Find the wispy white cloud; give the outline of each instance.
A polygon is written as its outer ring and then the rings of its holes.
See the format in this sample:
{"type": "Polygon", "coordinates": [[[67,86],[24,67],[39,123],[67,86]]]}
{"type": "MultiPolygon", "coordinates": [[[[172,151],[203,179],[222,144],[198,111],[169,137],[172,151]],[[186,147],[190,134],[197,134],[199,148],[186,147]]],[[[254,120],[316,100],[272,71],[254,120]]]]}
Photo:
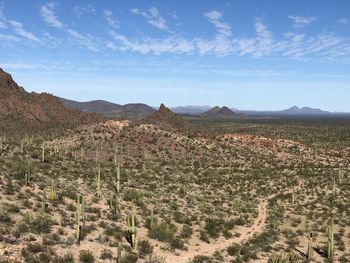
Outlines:
{"type": "Polygon", "coordinates": [[[337,21],[338,24],[347,25],[349,22],[347,18],[339,18],[337,21]]]}
{"type": "Polygon", "coordinates": [[[91,36],[87,36],[83,35],[76,31],[71,29],[67,29],[67,33],[75,40],[80,44],[85,47],[93,51],[98,51],[98,49],[91,36]]]}
{"type": "MultiPolygon", "coordinates": [[[[254,25],[255,31],[255,35],[250,37],[244,36],[239,36],[232,38],[228,26],[218,25],[218,33],[214,39],[209,39],[197,37],[190,39],[184,38],[180,36],[170,36],[162,39],[146,38],[135,40],[125,35],[120,34],[113,31],[110,33],[114,40],[107,42],[106,47],[110,49],[124,52],[129,51],[145,54],[151,53],[159,55],[164,53],[187,54],[193,54],[197,53],[201,55],[212,54],[218,56],[238,55],[241,56],[263,57],[275,55],[297,60],[304,61],[312,59],[346,61],[350,56],[350,44],[349,39],[340,37],[329,33],[324,33],[313,35],[302,34],[297,32],[290,32],[286,33],[279,38],[275,38],[269,28],[260,18],[256,18],[254,25]]],[[[222,14],[218,12],[210,12],[210,15],[206,16],[209,19],[216,22],[222,23],[222,14]]]]}
{"type": "Polygon", "coordinates": [[[96,8],[90,4],[88,4],[84,6],[77,6],[72,9],[72,11],[76,16],[81,17],[85,14],[92,14],[96,13],[96,8]]]}
{"type": "Polygon", "coordinates": [[[2,43],[2,44],[6,41],[20,42],[21,39],[18,37],[13,35],[5,34],[0,34],[0,40],[4,41],[0,43],[2,43]]]}
{"type": "Polygon", "coordinates": [[[56,6],[56,3],[52,2],[48,2],[43,7],[42,5],[40,13],[46,23],[52,27],[61,28],[63,27],[63,23],[60,21],[58,19],[54,11],[56,6]]]}
{"type": "Polygon", "coordinates": [[[290,15],[287,17],[293,21],[293,27],[296,28],[300,28],[305,27],[309,25],[318,20],[318,18],[317,17],[309,16],[294,15],[290,15]]]}
{"type": "Polygon", "coordinates": [[[111,49],[123,51],[129,50],[134,52],[138,52],[143,54],[152,53],[159,55],[163,53],[171,53],[186,54],[190,53],[194,50],[194,46],[192,42],[182,38],[174,36],[163,39],[157,39],[147,38],[142,41],[132,41],[127,37],[123,35],[117,33],[113,31],[109,32],[113,38],[119,43],[115,44],[112,42],[107,43],[107,47],[111,49]]]}
{"type": "Polygon", "coordinates": [[[261,19],[257,18],[255,22],[255,26],[256,34],[257,34],[256,41],[257,43],[255,52],[253,53],[254,55],[260,57],[258,56],[268,55],[272,52],[273,48],[274,42],[272,35],[272,34],[264,24],[261,19]]]}
{"type": "Polygon", "coordinates": [[[158,28],[163,30],[167,30],[168,28],[166,20],[161,16],[159,10],[153,6],[146,11],[140,11],[139,9],[135,8],[130,10],[131,12],[132,13],[136,15],[141,15],[146,18],[148,23],[158,28]]]}
{"type": "MultiPolygon", "coordinates": [[[[59,20],[55,13],[56,3],[54,2],[47,2],[41,9],[41,14],[45,22],[49,25],[56,28],[61,29],[69,35],[74,41],[80,45],[85,47],[90,50],[94,51],[98,51],[97,45],[96,45],[93,37],[89,35],[84,35],[75,30],[72,29],[68,27],[62,22],[59,20]]],[[[51,36],[46,36],[46,40],[49,41],[52,36],[50,35],[51,36]]]]}
{"type": "Polygon", "coordinates": [[[4,6],[0,1],[0,28],[5,29],[7,28],[5,15],[3,11],[4,7],[4,6]]]}
{"type": "Polygon", "coordinates": [[[107,21],[110,26],[115,28],[119,28],[119,23],[118,21],[114,19],[113,14],[113,12],[109,10],[105,10],[104,13],[105,16],[107,21]]]}
{"type": "Polygon", "coordinates": [[[14,20],[9,21],[9,22],[13,28],[14,32],[18,35],[28,40],[35,42],[41,42],[39,38],[37,38],[34,34],[30,32],[25,30],[22,23],[19,22],[14,20]]]}
{"type": "Polygon", "coordinates": [[[223,17],[222,13],[215,10],[212,11],[204,14],[204,16],[213,24],[214,24],[217,29],[218,29],[219,33],[225,36],[231,36],[231,28],[229,24],[222,21],[222,17],[223,17]]]}

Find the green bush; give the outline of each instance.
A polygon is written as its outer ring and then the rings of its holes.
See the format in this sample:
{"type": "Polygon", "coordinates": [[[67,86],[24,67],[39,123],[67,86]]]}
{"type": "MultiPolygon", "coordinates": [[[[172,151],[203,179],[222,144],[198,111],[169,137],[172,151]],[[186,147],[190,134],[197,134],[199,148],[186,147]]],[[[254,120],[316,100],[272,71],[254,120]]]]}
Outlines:
{"type": "Polygon", "coordinates": [[[94,263],[95,261],[93,254],[88,250],[83,250],[81,251],[80,252],[79,257],[79,261],[82,263],[94,263]]]}
{"type": "Polygon", "coordinates": [[[177,229],[178,228],[174,225],[163,221],[163,222],[160,223],[153,226],[153,227],[149,233],[150,237],[156,239],[160,241],[166,242],[170,242],[174,239],[177,229]]]}
{"type": "Polygon", "coordinates": [[[138,246],[139,252],[140,257],[143,257],[147,255],[152,253],[153,251],[153,249],[151,245],[148,240],[142,240],[138,242],[138,246]]]}
{"type": "Polygon", "coordinates": [[[129,253],[124,256],[123,257],[121,262],[126,263],[136,263],[138,260],[138,256],[136,254],[132,253],[129,253]]]}

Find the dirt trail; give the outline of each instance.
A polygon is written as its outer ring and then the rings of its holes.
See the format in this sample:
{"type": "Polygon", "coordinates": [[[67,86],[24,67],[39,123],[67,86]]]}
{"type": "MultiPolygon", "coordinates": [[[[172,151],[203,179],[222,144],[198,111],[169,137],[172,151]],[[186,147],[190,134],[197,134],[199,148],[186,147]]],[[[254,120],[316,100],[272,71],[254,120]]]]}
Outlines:
{"type": "MultiPolygon", "coordinates": [[[[228,247],[233,244],[239,244],[241,245],[245,243],[249,240],[255,235],[262,233],[266,227],[268,214],[267,209],[268,201],[277,195],[275,194],[269,196],[265,199],[260,202],[258,206],[258,214],[252,225],[248,227],[241,226],[236,229],[236,232],[240,233],[240,237],[234,237],[230,239],[226,239],[222,237],[215,241],[209,244],[201,242],[198,239],[194,240],[190,240],[188,246],[188,251],[182,251],[177,254],[173,254],[169,252],[160,250],[158,246],[155,249],[156,254],[161,257],[164,258],[166,263],[187,263],[196,256],[201,255],[211,256],[213,254],[217,251],[225,250],[228,247]]],[[[285,195],[297,190],[295,189],[292,189],[284,193],[285,195]]]]}

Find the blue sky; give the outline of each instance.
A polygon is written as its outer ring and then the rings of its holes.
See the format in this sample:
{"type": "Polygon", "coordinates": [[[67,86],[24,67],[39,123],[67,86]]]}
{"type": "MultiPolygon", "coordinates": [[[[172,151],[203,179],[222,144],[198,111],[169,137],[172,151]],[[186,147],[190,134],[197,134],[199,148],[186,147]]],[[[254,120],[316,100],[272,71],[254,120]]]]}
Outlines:
{"type": "Polygon", "coordinates": [[[170,106],[181,105],[225,105],[241,109],[273,110],[287,108],[294,105],[316,107],[334,111],[350,111],[350,0],[239,0],[233,1],[215,0],[164,0],[152,1],[124,0],[82,1],[0,0],[0,66],[13,75],[16,81],[30,91],[46,91],[62,97],[83,101],[98,99],[103,99],[118,103],[143,102],[154,106],[163,102],[170,106]]]}

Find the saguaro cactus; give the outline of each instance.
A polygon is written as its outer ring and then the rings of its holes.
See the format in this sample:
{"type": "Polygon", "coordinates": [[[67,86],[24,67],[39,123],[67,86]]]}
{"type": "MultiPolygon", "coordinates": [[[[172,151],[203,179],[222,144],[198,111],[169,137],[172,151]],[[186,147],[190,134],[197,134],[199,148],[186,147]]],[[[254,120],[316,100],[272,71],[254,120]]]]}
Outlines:
{"type": "Polygon", "coordinates": [[[43,142],[41,147],[42,149],[41,160],[43,164],[45,161],[45,142],[43,142]]]}
{"type": "Polygon", "coordinates": [[[24,141],[22,138],[21,143],[21,153],[24,153],[24,141]]]}
{"type": "Polygon", "coordinates": [[[79,245],[80,244],[81,238],[81,234],[82,228],[81,221],[85,222],[85,204],[83,196],[82,197],[79,193],[77,196],[76,211],[76,241],[79,245]]]}
{"type": "Polygon", "coordinates": [[[118,252],[117,259],[117,263],[121,263],[122,261],[121,262],[122,256],[122,244],[120,241],[118,244],[118,252]]]}
{"type": "Polygon", "coordinates": [[[81,147],[80,152],[81,162],[85,161],[84,160],[85,152],[83,147],[81,147]]]}
{"type": "Polygon", "coordinates": [[[313,236],[311,232],[309,235],[308,247],[307,256],[308,261],[311,261],[313,257],[313,236]]]}
{"type": "Polygon", "coordinates": [[[150,221],[150,229],[152,230],[154,226],[154,210],[152,206],[151,210],[150,221]]]}
{"type": "Polygon", "coordinates": [[[43,192],[42,203],[42,213],[45,213],[46,209],[46,191],[44,188],[43,192]]]}
{"type": "Polygon", "coordinates": [[[133,204],[131,213],[128,218],[128,241],[133,249],[137,248],[136,247],[136,231],[135,218],[136,210],[134,205],[133,204]]]}
{"type": "Polygon", "coordinates": [[[341,185],[342,183],[342,182],[344,178],[344,171],[341,169],[339,169],[338,180],[341,185]]]}
{"type": "Polygon", "coordinates": [[[30,174],[28,171],[24,174],[25,180],[25,186],[29,186],[30,178],[30,174]]]}
{"type": "Polygon", "coordinates": [[[118,151],[118,147],[116,144],[115,149],[114,156],[113,161],[114,159],[114,165],[117,166],[117,157],[118,151]]]}
{"type": "Polygon", "coordinates": [[[120,191],[120,165],[118,162],[117,171],[117,175],[115,184],[115,188],[118,195],[119,195],[120,191]]]}
{"type": "Polygon", "coordinates": [[[96,183],[97,196],[100,197],[101,197],[101,173],[100,162],[98,165],[98,170],[97,174],[96,183]]]}
{"type": "Polygon", "coordinates": [[[333,262],[334,256],[334,219],[332,218],[330,222],[330,224],[328,228],[328,251],[327,255],[329,262],[333,262]]]}

